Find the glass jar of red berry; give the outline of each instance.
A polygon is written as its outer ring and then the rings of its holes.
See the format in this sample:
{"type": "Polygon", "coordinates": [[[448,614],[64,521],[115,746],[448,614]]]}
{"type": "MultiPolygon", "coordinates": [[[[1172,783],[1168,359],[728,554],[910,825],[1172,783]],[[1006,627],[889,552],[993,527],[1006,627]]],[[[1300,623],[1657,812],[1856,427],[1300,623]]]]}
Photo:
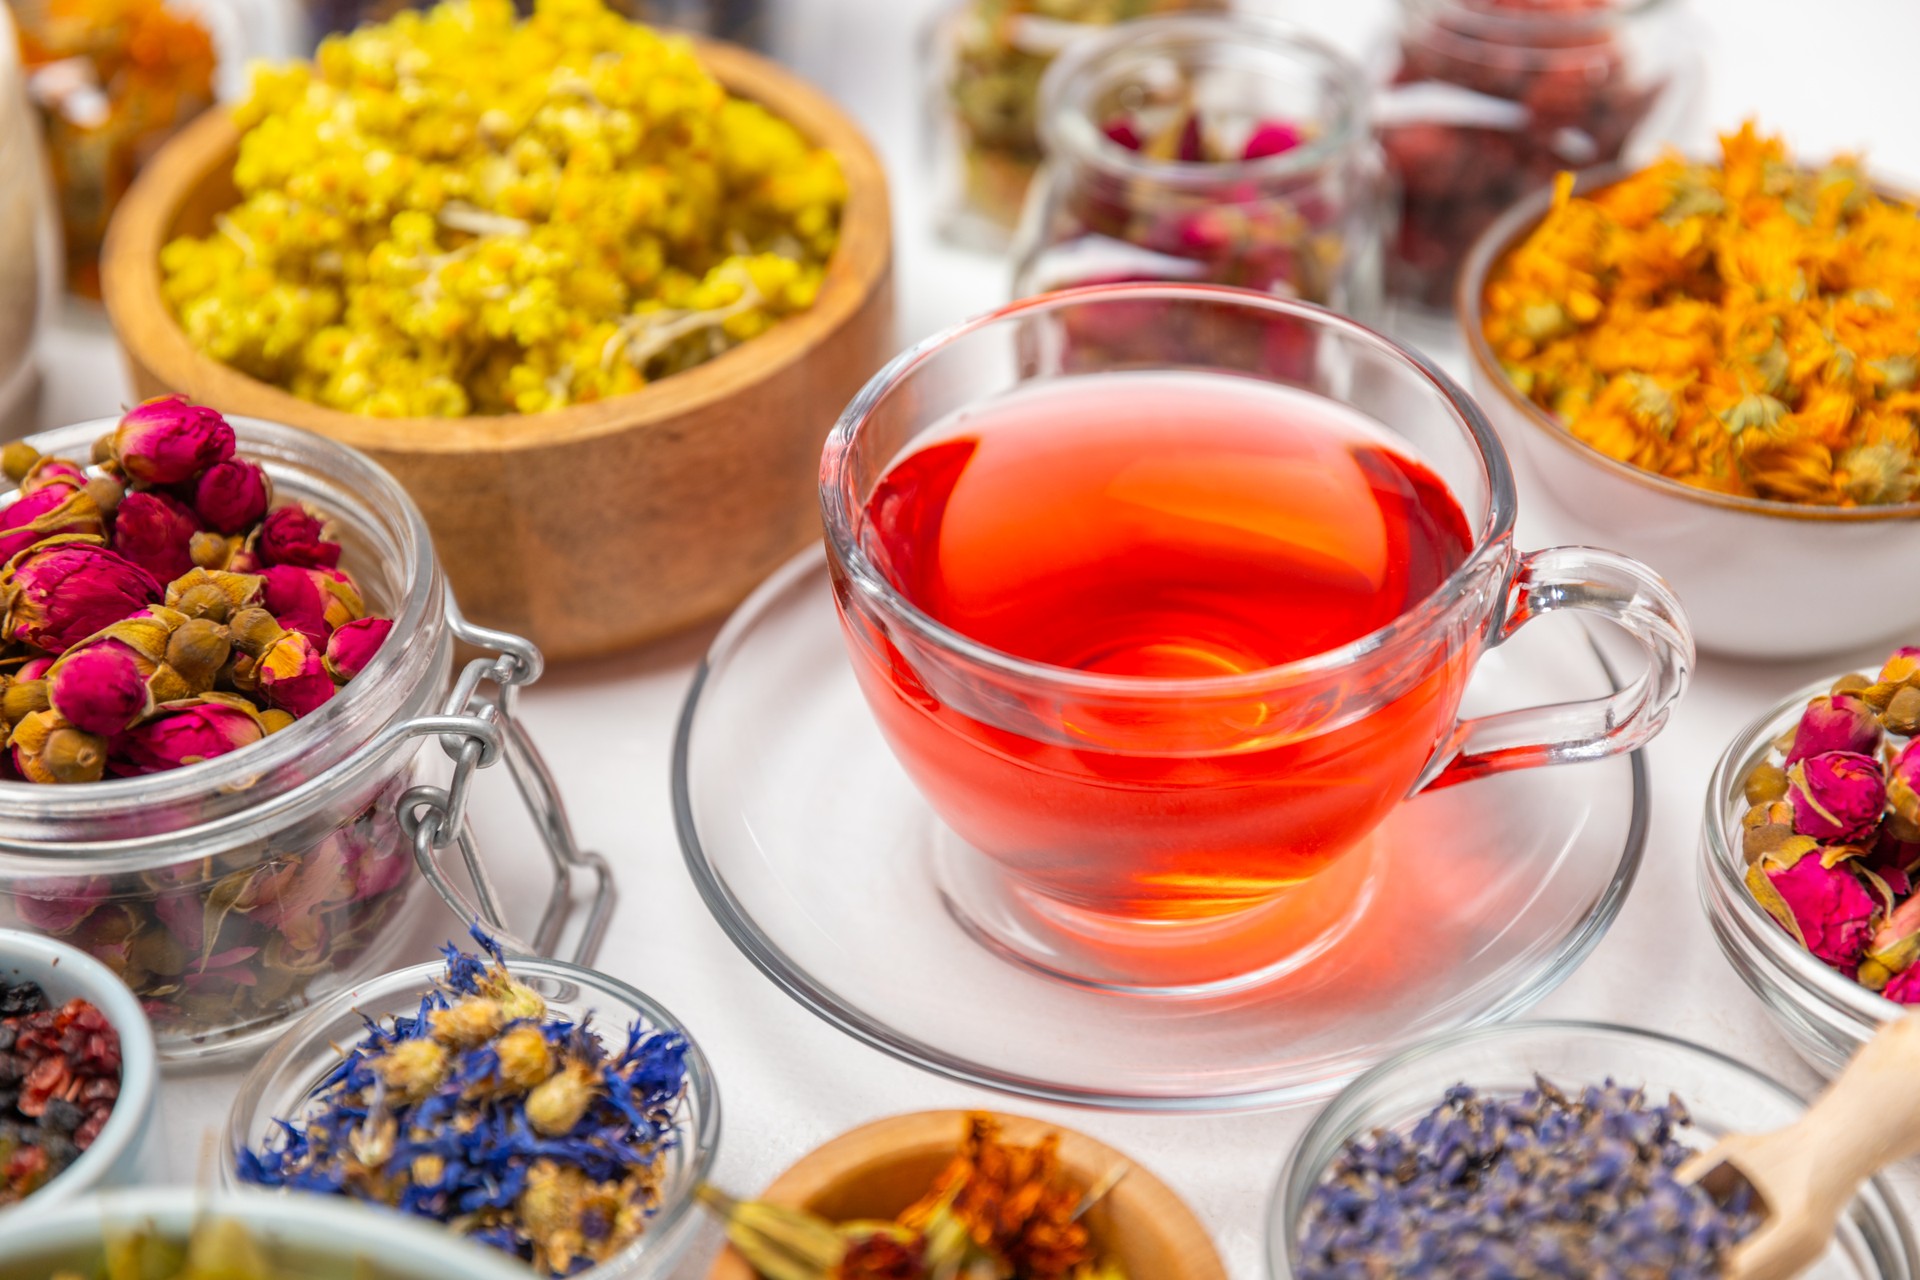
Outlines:
{"type": "Polygon", "coordinates": [[[1016,297],[1084,284],[1160,280],[1228,284],[1319,304],[1364,319],[1371,318],[1381,302],[1383,240],[1389,212],[1387,183],[1369,124],[1366,78],[1358,65],[1312,37],[1266,20],[1236,15],[1192,15],[1131,23],[1074,46],[1054,64],[1043,81],[1041,131],[1047,158],[1029,201],[1016,246],[1016,297]]]}
{"type": "Polygon", "coordinates": [[[1690,110],[1700,68],[1682,0],[1402,0],[1388,91],[1378,105],[1381,144],[1401,190],[1402,214],[1389,257],[1389,291],[1395,298],[1438,310],[1450,305],[1459,268],[1473,242],[1506,208],[1562,171],[1627,160],[1675,139],[1690,110]]]}

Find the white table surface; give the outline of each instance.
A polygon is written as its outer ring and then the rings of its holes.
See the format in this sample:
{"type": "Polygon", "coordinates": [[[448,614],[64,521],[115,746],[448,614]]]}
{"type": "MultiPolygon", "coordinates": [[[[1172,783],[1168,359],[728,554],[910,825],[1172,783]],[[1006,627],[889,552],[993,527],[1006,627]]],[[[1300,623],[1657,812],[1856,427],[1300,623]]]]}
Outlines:
{"type": "MultiPolygon", "coordinates": [[[[582,839],[615,860],[622,896],[599,966],[653,994],[684,1018],[716,1066],[726,1109],[718,1181],[749,1194],[813,1145],[872,1117],[927,1107],[1005,1105],[1075,1126],[1124,1148],[1180,1190],[1209,1226],[1236,1280],[1264,1276],[1265,1202],[1284,1156],[1313,1113],[1311,1106],[1247,1117],[1162,1117],[1076,1111],[1027,1103],[936,1078],[854,1042],[784,996],[735,950],[706,912],[684,870],[670,814],[668,775],[673,725],[710,628],[627,657],[553,672],[525,698],[524,714],[560,778],[582,839]]],[[[1695,894],[1694,871],[1702,795],[1710,769],[1730,733],[1787,691],[1847,663],[1878,661],[1866,651],[1810,664],[1703,662],[1683,706],[1650,751],[1653,820],[1643,869],[1618,922],[1586,964],[1536,1009],[1538,1015],[1614,1020],[1695,1038],[1805,1089],[1815,1081],[1717,952],[1695,894]]],[[[1753,112],[1807,155],[1864,148],[1880,173],[1911,186],[1920,180],[1920,143],[1910,59],[1920,46],[1920,2],[1905,0],[1695,0],[1709,63],[1705,121],[1728,128],[1753,112]]],[[[928,230],[916,48],[930,0],[769,0],[779,17],[779,54],[842,101],[878,142],[895,180],[900,336],[903,343],[1005,300],[1004,265],[937,245],[928,230]]],[[[117,413],[129,394],[103,320],[69,313],[49,328],[43,347],[45,426],[117,413]]],[[[212,1127],[224,1116],[234,1077],[219,1074],[174,1080],[162,1094],[162,1173],[171,1181],[209,1180],[212,1127]]],[[[1358,52],[1389,15],[1389,0],[1294,0],[1280,8],[1358,52]]],[[[476,817],[494,854],[531,849],[502,779],[481,790],[476,817]]],[[[421,953],[448,934],[451,920],[434,906],[413,923],[421,953]]],[[[719,1240],[711,1227],[676,1276],[701,1276],[719,1240]]]]}

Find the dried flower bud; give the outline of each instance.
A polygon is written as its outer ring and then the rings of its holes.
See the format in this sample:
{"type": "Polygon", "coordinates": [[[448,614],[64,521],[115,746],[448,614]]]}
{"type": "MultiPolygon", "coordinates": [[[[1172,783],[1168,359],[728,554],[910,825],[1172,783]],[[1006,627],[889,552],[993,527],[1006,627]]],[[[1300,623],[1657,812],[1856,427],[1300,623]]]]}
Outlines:
{"type": "Polygon", "coordinates": [[[1860,980],[1875,989],[1882,988],[1892,976],[1911,967],[1920,955],[1920,898],[1909,898],[1889,913],[1872,935],[1867,947],[1866,959],[1862,962],[1860,980]]]}
{"type": "Polygon", "coordinates": [[[1264,121],[1255,127],[1244,145],[1242,159],[1251,160],[1285,153],[1298,148],[1305,140],[1305,136],[1297,126],[1283,121],[1264,121]]]}
{"type": "Polygon", "coordinates": [[[244,538],[239,535],[225,536],[208,531],[201,531],[194,534],[189,542],[189,556],[194,566],[209,570],[239,572],[244,563],[244,538]]]}
{"type": "Polygon", "coordinates": [[[553,1072],[552,1055],[545,1036],[537,1026],[520,1024],[500,1036],[495,1046],[499,1064],[499,1078],[503,1085],[525,1092],[546,1080],[553,1072]]]}
{"type": "Polygon", "coordinates": [[[1886,771],[1887,797],[1891,812],[1888,827],[1899,839],[1920,839],[1920,738],[1896,755],[1886,771]]]}
{"type": "Polygon", "coordinates": [[[63,458],[48,456],[38,459],[19,481],[19,491],[23,496],[49,489],[71,492],[86,488],[89,478],[81,466],[63,458]]]}
{"type": "Polygon", "coordinates": [[[0,716],[8,726],[17,724],[31,714],[50,709],[50,683],[46,678],[24,679],[16,675],[0,693],[0,716]]]}
{"type": "Polygon", "coordinates": [[[524,1107],[525,1116],[535,1132],[548,1137],[558,1137],[571,1132],[594,1101],[600,1087],[599,1075],[591,1065],[576,1059],[532,1090],[527,1096],[524,1107]]]}
{"type": "Polygon", "coordinates": [[[340,570],[281,565],[263,569],[265,605],[283,627],[306,635],[318,649],[323,649],[333,630],[366,614],[364,603],[353,580],[340,570]]]}
{"type": "Polygon", "coordinates": [[[302,718],[318,709],[334,695],[336,686],[326,670],[322,656],[311,640],[297,631],[284,634],[259,656],[252,675],[269,704],[302,718]]]}
{"type": "Polygon", "coordinates": [[[124,499],[126,491],[120,481],[111,476],[103,475],[91,478],[87,483],[84,491],[93,498],[100,511],[105,514],[111,514],[117,511],[119,505],[124,499]]]}
{"type": "Polygon", "coordinates": [[[1843,751],[1830,751],[1803,759],[1788,770],[1788,803],[1793,807],[1795,831],[1821,841],[1848,842],[1866,839],[1877,827],[1887,801],[1887,787],[1878,762],[1869,756],[1843,751]]]}
{"type": "Polygon", "coordinates": [[[1876,681],[1862,692],[1862,696],[1876,712],[1884,710],[1898,691],[1920,678],[1920,648],[1904,647],[1895,651],[1883,665],[1876,681]]]}
{"type": "Polygon", "coordinates": [[[109,432],[96,438],[90,449],[90,462],[97,466],[117,465],[114,454],[115,433],[109,432]]]}
{"type": "Polygon", "coordinates": [[[429,1016],[429,1023],[434,1040],[450,1048],[465,1050],[486,1043],[499,1033],[508,1020],[499,1001],[484,997],[469,997],[453,1003],[448,1008],[433,1011],[429,1016]]]}
{"type": "Polygon", "coordinates": [[[191,701],[160,706],[153,717],[137,725],[113,741],[117,771],[135,774],[158,772],[201,762],[259,742],[266,734],[259,714],[245,699],[209,693],[191,701]]]}
{"type": "Polygon", "coordinates": [[[235,535],[247,533],[266,516],[272,497],[271,481],[264,469],[249,460],[236,457],[215,464],[201,475],[195,487],[194,506],[206,526],[220,534],[235,535]]]}
{"type": "Polygon", "coordinates": [[[1920,687],[1906,685],[1896,692],[1881,715],[1881,721],[1889,732],[1910,737],[1920,732],[1920,687]]]}
{"type": "Polygon", "coordinates": [[[105,739],[72,727],[55,710],[32,713],[15,726],[8,740],[15,769],[27,781],[44,784],[71,784],[97,781],[103,776],[107,757],[105,739]]]}
{"type": "Polygon", "coordinates": [[[393,626],[392,620],[379,618],[362,618],[347,623],[336,629],[328,639],[324,661],[328,673],[337,683],[344,684],[360,674],[383,645],[393,626]]]}
{"type": "Polygon", "coordinates": [[[108,643],[73,649],[56,664],[49,682],[52,707],[71,725],[90,734],[109,736],[122,732],[151,711],[153,704],[147,681],[133,655],[123,647],[108,643]]]}
{"type": "Polygon", "coordinates": [[[233,456],[235,441],[233,430],[219,412],[190,403],[180,395],[151,399],[125,414],[113,434],[113,455],[121,468],[136,483],[147,485],[173,485],[195,479],[202,471],[233,456]]]}
{"type": "Polygon", "coordinates": [[[372,1061],[373,1069],[387,1086],[405,1100],[416,1101],[432,1093],[445,1077],[449,1064],[448,1055],[441,1045],[430,1039],[410,1039],[401,1041],[372,1061]]]}
{"type": "Polygon", "coordinates": [[[1762,762],[1749,773],[1743,785],[1744,796],[1750,805],[1760,805],[1784,798],[1787,790],[1787,776],[1785,770],[1768,762],[1762,762]]]}
{"type": "Polygon", "coordinates": [[[1814,955],[1843,972],[1854,973],[1864,956],[1872,931],[1871,922],[1877,908],[1873,898],[1853,872],[1848,859],[1829,866],[1820,854],[1808,851],[1787,859],[1770,853],[1748,868],[1747,882],[1756,899],[1814,955]]]}
{"type": "Polygon", "coordinates": [[[1920,1004],[1920,966],[1911,966],[1892,977],[1881,991],[1882,996],[1904,1005],[1920,1004]]]}
{"type": "Polygon", "coordinates": [[[17,556],[0,576],[0,592],[6,600],[6,615],[0,628],[6,639],[23,641],[56,654],[161,597],[161,586],[149,573],[92,540],[77,538],[54,538],[17,556]]]}
{"type": "Polygon", "coordinates": [[[218,622],[227,622],[233,612],[259,604],[264,590],[264,580],[256,575],[195,568],[171,581],[166,588],[165,603],[188,617],[206,617],[218,622]]]}
{"type": "Polygon", "coordinates": [[[38,543],[55,536],[76,535],[98,538],[105,533],[105,522],[91,493],[51,487],[22,497],[0,512],[0,561],[9,560],[38,543]]]}
{"type": "Polygon", "coordinates": [[[303,505],[288,505],[276,509],[267,515],[259,531],[258,552],[265,566],[288,565],[310,568],[336,568],[342,553],[341,545],[330,538],[331,528],[303,505]]]}
{"type": "Polygon", "coordinates": [[[220,671],[228,660],[232,648],[229,634],[223,625],[208,619],[187,619],[169,638],[165,664],[179,675],[195,695],[211,690],[220,671]]]}
{"type": "Polygon", "coordinates": [[[189,549],[192,539],[200,532],[198,517],[189,507],[164,493],[146,491],[127,494],[117,510],[111,543],[114,550],[131,562],[140,566],[161,582],[169,582],[196,567],[189,549]]]}
{"type": "Polygon", "coordinates": [[[268,735],[278,732],[296,723],[296,718],[289,713],[276,708],[270,708],[260,713],[260,717],[265,730],[268,735]]]}
{"type": "Polygon", "coordinates": [[[1792,807],[1784,799],[1754,806],[1743,817],[1743,853],[1749,864],[1762,854],[1777,851],[1790,841],[1809,840],[1794,831],[1792,807]]]}
{"type": "Polygon", "coordinates": [[[1862,693],[1871,687],[1874,682],[1866,677],[1856,673],[1847,673],[1836,679],[1830,689],[1830,693],[1862,693]]]}
{"type": "Polygon", "coordinates": [[[233,645],[237,650],[257,659],[287,632],[267,609],[250,605],[233,614],[229,620],[228,625],[233,645]]]}
{"type": "Polygon", "coordinates": [[[546,1014],[545,998],[525,984],[508,976],[495,989],[495,997],[500,1001],[509,1022],[542,1020],[546,1014]]]}
{"type": "Polygon", "coordinates": [[[37,449],[23,441],[15,440],[0,448],[0,473],[17,484],[40,457],[37,449]]]}
{"type": "Polygon", "coordinates": [[[1835,694],[1815,698],[1808,703],[1794,732],[1792,745],[1787,752],[1785,764],[1789,767],[1810,756],[1831,752],[1846,752],[1871,756],[1877,750],[1883,738],[1883,730],[1872,709],[1863,698],[1853,694],[1835,694]]]}

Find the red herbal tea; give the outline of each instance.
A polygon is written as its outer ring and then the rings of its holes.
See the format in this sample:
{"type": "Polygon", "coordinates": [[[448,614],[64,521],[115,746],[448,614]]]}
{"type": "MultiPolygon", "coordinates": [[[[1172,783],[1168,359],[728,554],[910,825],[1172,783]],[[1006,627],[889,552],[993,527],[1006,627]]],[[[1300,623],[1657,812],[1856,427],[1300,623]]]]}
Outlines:
{"type": "Polygon", "coordinates": [[[1028,661],[1109,678],[1070,700],[1030,698],[1014,711],[1032,731],[1012,732],[1004,704],[990,723],[962,708],[982,693],[952,679],[928,679],[888,640],[856,646],[856,669],[895,753],[956,831],[1044,895],[1087,909],[1131,917],[1191,918],[1244,909],[1312,876],[1356,842],[1405,796],[1451,723],[1476,645],[1443,637],[1394,678],[1397,697],[1355,722],[1320,716],[1267,690],[1197,686],[1177,697],[1131,698],[1154,682],[1250,674],[1342,647],[1394,621],[1434,593],[1469,556],[1474,536],[1461,506],[1433,473],[1386,432],[1332,401],[1251,379],[1178,372],[1123,372],[1036,383],[970,409],[920,436],[873,489],[861,531],[868,556],[916,608],[975,642],[1028,661]]]}

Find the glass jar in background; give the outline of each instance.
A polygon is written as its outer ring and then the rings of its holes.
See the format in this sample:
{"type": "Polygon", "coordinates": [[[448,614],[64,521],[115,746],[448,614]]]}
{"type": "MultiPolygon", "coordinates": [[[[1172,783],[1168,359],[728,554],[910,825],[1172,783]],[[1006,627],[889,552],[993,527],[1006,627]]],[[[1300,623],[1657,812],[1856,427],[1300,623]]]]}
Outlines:
{"type": "Polygon", "coordinates": [[[1006,247],[1019,220],[1029,185],[1041,160],[1039,84],[1053,60],[1075,42],[1117,23],[1184,12],[1225,12],[1230,0],[958,0],[938,16],[930,33],[927,83],[930,89],[938,228],[943,237],[958,244],[997,251],[1006,247]]]}
{"type": "Polygon", "coordinates": [[[1056,60],[1042,84],[1040,129],[1047,158],[1032,191],[1016,245],[1015,297],[1081,284],[1161,280],[1228,284],[1313,303],[1369,321],[1381,308],[1383,242],[1390,213],[1389,188],[1368,123],[1367,89],[1361,68],[1320,41],[1277,23],[1233,14],[1142,20],[1090,38],[1056,60]]]}
{"type": "Polygon", "coordinates": [[[99,300],[99,253],[111,214],[140,167],[166,140],[215,101],[216,43],[209,22],[200,14],[156,0],[9,0],[16,24],[29,95],[39,109],[64,247],[64,281],[69,292],[99,300]]]}
{"type": "Polygon", "coordinates": [[[1435,310],[1450,307],[1457,274],[1473,242],[1506,208],[1560,171],[1635,158],[1648,149],[1675,140],[1692,105],[1700,64],[1680,0],[1400,0],[1400,20],[1386,90],[1376,107],[1381,139],[1388,163],[1401,188],[1404,212],[1389,257],[1389,292],[1397,299],[1435,310]]]}

